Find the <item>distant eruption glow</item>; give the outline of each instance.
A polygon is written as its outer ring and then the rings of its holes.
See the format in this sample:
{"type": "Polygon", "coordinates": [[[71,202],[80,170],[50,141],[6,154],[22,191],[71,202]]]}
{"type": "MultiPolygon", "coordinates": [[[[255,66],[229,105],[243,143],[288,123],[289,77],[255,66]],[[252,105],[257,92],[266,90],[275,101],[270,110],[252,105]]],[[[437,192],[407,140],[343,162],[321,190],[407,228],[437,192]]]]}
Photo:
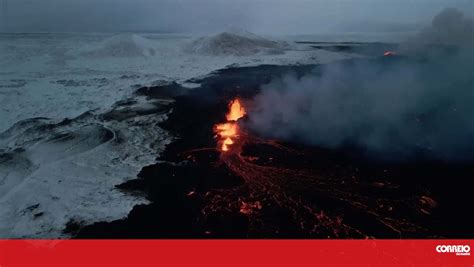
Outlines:
{"type": "Polygon", "coordinates": [[[397,55],[397,53],[393,51],[385,51],[384,54],[385,57],[389,56],[393,56],[397,55]]]}
{"type": "Polygon", "coordinates": [[[232,100],[229,105],[229,111],[226,115],[227,123],[217,124],[214,129],[219,139],[218,143],[221,151],[226,152],[230,150],[230,146],[234,144],[234,140],[238,137],[239,128],[237,124],[238,120],[246,115],[246,111],[240,102],[239,99],[232,100]]]}

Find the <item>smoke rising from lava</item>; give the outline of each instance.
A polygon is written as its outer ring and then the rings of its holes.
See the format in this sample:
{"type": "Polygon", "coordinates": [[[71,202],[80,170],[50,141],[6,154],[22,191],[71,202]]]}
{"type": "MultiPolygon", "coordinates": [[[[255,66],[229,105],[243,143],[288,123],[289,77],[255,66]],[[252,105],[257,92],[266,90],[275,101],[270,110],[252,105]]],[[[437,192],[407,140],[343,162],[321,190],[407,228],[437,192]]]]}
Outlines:
{"type": "Polygon", "coordinates": [[[448,160],[467,159],[474,159],[474,19],[463,16],[462,12],[454,9],[446,9],[433,19],[432,26],[424,30],[417,36],[400,45],[401,56],[372,60],[350,60],[316,68],[313,73],[300,77],[295,74],[289,74],[279,78],[262,87],[261,93],[255,97],[248,109],[249,117],[248,128],[264,136],[334,148],[351,144],[365,149],[369,152],[395,159],[403,159],[421,155],[448,160]]]}

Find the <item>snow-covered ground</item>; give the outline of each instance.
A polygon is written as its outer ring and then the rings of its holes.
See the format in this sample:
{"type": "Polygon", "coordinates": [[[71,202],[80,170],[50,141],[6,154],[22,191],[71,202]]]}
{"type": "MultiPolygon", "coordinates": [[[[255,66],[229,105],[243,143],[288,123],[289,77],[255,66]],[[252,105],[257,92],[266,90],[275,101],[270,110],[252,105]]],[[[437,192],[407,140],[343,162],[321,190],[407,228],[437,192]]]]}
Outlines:
{"type": "MultiPolygon", "coordinates": [[[[237,66],[249,66],[263,64],[301,64],[322,63],[343,58],[346,55],[319,50],[310,49],[307,45],[291,45],[282,54],[253,54],[246,56],[218,56],[189,52],[186,48],[194,41],[191,37],[168,35],[155,35],[141,36],[129,34],[122,34],[117,36],[105,35],[40,34],[11,35],[2,34],[0,38],[0,106],[1,112],[0,131],[3,131],[19,120],[39,116],[54,118],[74,117],[88,110],[108,107],[133,91],[133,85],[146,85],[158,80],[172,80],[182,83],[191,78],[202,76],[230,65],[237,66]]],[[[241,47],[235,46],[233,50],[240,51],[241,47]]]]}
{"type": "MultiPolygon", "coordinates": [[[[179,35],[161,34],[138,35],[134,34],[0,34],[0,238],[17,237],[68,237],[62,232],[67,222],[88,223],[113,220],[125,217],[134,205],[147,202],[144,198],[124,194],[115,189],[115,185],[135,177],[142,167],[151,163],[171,138],[155,124],[166,118],[166,114],[141,115],[124,119],[106,119],[100,114],[119,109],[117,102],[131,97],[138,86],[144,86],[165,81],[175,81],[189,87],[196,87],[187,81],[192,78],[200,77],[227,66],[252,66],[262,64],[301,64],[324,63],[349,57],[350,55],[312,49],[307,45],[293,43],[286,38],[285,43],[252,36],[218,35],[202,39],[179,35]]],[[[126,109],[152,109],[167,103],[151,103],[135,96],[132,105],[126,109]]]]}

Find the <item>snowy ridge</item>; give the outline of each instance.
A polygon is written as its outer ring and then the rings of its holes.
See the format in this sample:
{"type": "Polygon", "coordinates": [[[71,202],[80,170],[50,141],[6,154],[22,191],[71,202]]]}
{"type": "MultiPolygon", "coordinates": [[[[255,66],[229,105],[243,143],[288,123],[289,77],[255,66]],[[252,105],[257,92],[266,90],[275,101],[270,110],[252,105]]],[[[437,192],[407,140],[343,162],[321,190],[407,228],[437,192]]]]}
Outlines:
{"type": "Polygon", "coordinates": [[[187,51],[194,53],[217,56],[227,56],[231,55],[236,56],[246,56],[258,54],[283,54],[286,47],[285,43],[269,40],[251,33],[245,32],[234,33],[224,32],[213,36],[207,37],[202,37],[194,41],[186,47],[187,51]]]}
{"type": "Polygon", "coordinates": [[[94,47],[85,49],[87,50],[83,52],[80,54],[87,57],[105,58],[106,57],[134,57],[155,56],[155,49],[152,43],[146,39],[142,37],[135,34],[118,34],[120,35],[113,36],[107,39],[98,45],[94,47]]]}

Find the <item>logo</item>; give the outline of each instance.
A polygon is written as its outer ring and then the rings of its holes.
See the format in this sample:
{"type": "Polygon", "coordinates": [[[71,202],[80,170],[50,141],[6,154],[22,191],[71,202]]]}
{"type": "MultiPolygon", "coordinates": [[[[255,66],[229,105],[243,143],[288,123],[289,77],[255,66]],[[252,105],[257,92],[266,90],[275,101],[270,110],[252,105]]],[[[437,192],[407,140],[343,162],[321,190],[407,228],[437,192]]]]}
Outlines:
{"type": "Polygon", "coordinates": [[[470,246],[468,245],[439,245],[437,246],[436,247],[436,251],[439,253],[453,253],[458,256],[470,256],[470,246]]]}

